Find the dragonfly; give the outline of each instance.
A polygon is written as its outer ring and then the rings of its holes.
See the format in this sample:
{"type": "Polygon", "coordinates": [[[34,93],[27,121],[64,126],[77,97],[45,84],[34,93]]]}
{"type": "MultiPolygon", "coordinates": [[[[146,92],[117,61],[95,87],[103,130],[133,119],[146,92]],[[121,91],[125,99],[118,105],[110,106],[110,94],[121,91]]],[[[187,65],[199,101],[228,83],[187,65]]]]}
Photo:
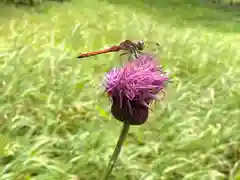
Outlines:
{"type": "MultiPolygon", "coordinates": [[[[124,52],[120,54],[120,56],[128,54],[130,59],[133,57],[137,58],[139,54],[144,53],[143,51],[145,48],[145,42],[142,40],[137,41],[135,42],[130,40],[126,40],[121,42],[119,43],[121,44],[111,46],[111,47],[104,49],[96,51],[89,52],[83,53],[76,57],[79,58],[84,58],[97,55],[104,54],[112,52],[117,52],[122,51],[124,52]]],[[[160,44],[159,43],[155,43],[156,46],[160,46],[160,44]]]]}

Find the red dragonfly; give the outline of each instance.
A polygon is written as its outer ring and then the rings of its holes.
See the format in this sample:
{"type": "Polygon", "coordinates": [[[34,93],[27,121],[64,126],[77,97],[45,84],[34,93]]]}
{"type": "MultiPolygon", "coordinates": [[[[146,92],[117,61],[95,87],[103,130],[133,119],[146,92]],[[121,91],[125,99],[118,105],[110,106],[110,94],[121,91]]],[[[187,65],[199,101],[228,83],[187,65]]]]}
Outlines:
{"type": "MultiPolygon", "coordinates": [[[[125,51],[125,52],[121,54],[121,56],[127,54],[131,55],[128,57],[130,58],[134,55],[136,59],[138,53],[143,53],[144,47],[145,49],[145,44],[143,40],[138,40],[140,41],[135,42],[128,40],[126,40],[122,42],[118,45],[115,45],[105,49],[91,52],[83,53],[82,53],[76,58],[83,58],[107,53],[112,52],[125,51]]],[[[160,46],[158,43],[155,43],[155,45],[160,46]]]]}

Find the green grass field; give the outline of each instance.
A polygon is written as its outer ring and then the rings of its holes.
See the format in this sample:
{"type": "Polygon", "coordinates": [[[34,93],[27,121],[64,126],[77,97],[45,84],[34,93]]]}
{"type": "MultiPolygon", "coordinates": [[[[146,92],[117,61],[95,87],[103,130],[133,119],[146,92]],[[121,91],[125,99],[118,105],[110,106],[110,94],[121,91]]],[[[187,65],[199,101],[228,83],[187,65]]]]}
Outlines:
{"type": "Polygon", "coordinates": [[[219,7],[188,0],[150,0],[145,2],[141,0],[75,0],[70,3],[45,3],[33,8],[22,6],[16,7],[0,3],[0,91],[0,134],[0,180],[97,180],[102,176],[115,145],[122,126],[120,122],[113,119],[109,111],[110,103],[101,84],[105,73],[115,66],[119,65],[118,54],[101,55],[80,61],[74,57],[80,52],[98,49],[128,39],[141,39],[159,42],[162,46],[160,57],[166,71],[170,72],[173,82],[168,86],[165,99],[155,104],[148,121],[142,126],[130,128],[130,132],[116,167],[110,179],[121,180],[240,180],[240,49],[240,12],[238,8],[219,7]]]}

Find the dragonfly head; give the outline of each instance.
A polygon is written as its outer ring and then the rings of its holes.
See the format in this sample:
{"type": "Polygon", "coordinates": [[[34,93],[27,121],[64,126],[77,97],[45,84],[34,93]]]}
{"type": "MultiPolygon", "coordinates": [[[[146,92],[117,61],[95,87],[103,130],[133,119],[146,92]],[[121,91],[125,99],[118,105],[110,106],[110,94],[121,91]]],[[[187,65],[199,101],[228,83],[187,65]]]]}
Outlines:
{"type": "Polygon", "coordinates": [[[136,45],[138,50],[142,51],[144,48],[144,42],[145,41],[141,40],[137,42],[136,45]]]}

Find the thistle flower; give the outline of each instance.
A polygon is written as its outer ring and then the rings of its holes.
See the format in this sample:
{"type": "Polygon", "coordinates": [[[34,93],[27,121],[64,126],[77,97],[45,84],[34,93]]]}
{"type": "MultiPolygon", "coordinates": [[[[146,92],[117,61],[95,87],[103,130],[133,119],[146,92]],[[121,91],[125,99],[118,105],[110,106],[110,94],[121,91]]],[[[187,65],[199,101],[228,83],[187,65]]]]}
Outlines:
{"type": "Polygon", "coordinates": [[[108,72],[105,78],[105,87],[108,94],[112,100],[112,104],[111,111],[113,116],[118,120],[123,122],[127,122],[131,125],[140,125],[146,122],[148,115],[150,105],[153,101],[158,99],[157,93],[162,92],[166,83],[169,79],[165,72],[163,71],[161,67],[157,66],[157,63],[154,57],[148,54],[141,54],[138,58],[125,64],[122,68],[115,68],[108,72]]]}

